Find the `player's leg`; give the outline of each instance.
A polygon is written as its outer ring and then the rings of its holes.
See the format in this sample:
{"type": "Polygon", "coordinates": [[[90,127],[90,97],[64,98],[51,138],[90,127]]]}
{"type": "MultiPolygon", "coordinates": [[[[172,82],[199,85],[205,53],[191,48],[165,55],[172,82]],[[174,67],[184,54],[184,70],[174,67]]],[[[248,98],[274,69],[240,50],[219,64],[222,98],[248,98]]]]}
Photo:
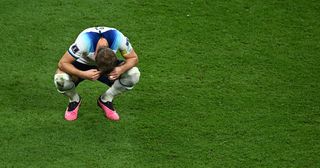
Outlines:
{"type": "MultiPolygon", "coordinates": [[[[69,98],[69,104],[65,114],[65,119],[68,120],[75,120],[77,117],[78,112],[80,104],[81,104],[81,99],[79,95],[76,91],[75,88],[80,82],[84,80],[84,79],[77,77],[68,75],[68,74],[58,69],[55,75],[54,80],[56,86],[58,91],[63,94],[69,98]]],[[[85,71],[92,69],[96,69],[96,66],[92,66],[75,61],[72,63],[77,69],[85,71]]]]}
{"type": "Polygon", "coordinates": [[[73,120],[77,119],[78,110],[81,103],[80,97],[78,93],[75,91],[76,84],[74,81],[77,79],[72,79],[72,77],[68,74],[58,69],[54,77],[54,82],[58,92],[62,93],[64,95],[69,98],[69,104],[66,110],[65,115],[65,119],[68,120],[73,120]]]}
{"type": "Polygon", "coordinates": [[[71,102],[75,101],[79,102],[80,98],[79,94],[75,91],[76,84],[72,78],[71,76],[64,72],[58,69],[54,77],[54,82],[57,89],[57,91],[61,93],[69,98],[69,102],[71,102]]]}
{"type": "MultiPolygon", "coordinates": [[[[123,74],[122,74],[120,78],[114,81],[114,82],[108,90],[104,93],[101,96],[98,100],[98,105],[105,111],[107,118],[111,119],[112,120],[119,120],[119,117],[114,108],[112,102],[114,98],[115,97],[120,94],[126,91],[133,89],[134,85],[138,83],[140,76],[140,72],[138,68],[134,67],[129,70],[123,74]]],[[[102,81],[107,84],[109,84],[105,81],[102,81]]]]}
{"type": "Polygon", "coordinates": [[[138,83],[140,76],[140,72],[138,68],[136,67],[134,67],[132,68],[123,74],[122,74],[120,78],[114,81],[113,85],[101,96],[101,99],[104,101],[108,101],[113,102],[111,101],[115,98],[114,97],[126,91],[133,89],[134,85],[138,83]]]}

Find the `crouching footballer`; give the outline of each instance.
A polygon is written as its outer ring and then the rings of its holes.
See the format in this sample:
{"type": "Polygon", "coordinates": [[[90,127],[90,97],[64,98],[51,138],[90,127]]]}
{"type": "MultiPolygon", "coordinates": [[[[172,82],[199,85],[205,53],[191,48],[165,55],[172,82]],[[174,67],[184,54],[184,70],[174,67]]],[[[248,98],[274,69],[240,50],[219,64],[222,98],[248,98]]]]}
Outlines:
{"type": "Polygon", "coordinates": [[[54,82],[58,91],[69,98],[69,103],[64,115],[65,119],[69,121],[76,120],[81,102],[81,98],[76,91],[77,85],[84,80],[89,80],[93,81],[97,80],[109,86],[109,88],[97,98],[97,105],[104,111],[105,115],[108,119],[116,121],[120,119],[112,103],[115,96],[128,90],[130,90],[138,83],[140,76],[139,70],[136,66],[138,62],[138,57],[131,45],[128,39],[121,32],[114,28],[104,27],[93,27],[84,30],[80,33],[74,43],[69,48],[67,52],[63,55],[58,64],[58,68],[54,76],[54,82]],[[116,56],[118,50],[121,54],[125,60],[119,60],[116,56]]]}

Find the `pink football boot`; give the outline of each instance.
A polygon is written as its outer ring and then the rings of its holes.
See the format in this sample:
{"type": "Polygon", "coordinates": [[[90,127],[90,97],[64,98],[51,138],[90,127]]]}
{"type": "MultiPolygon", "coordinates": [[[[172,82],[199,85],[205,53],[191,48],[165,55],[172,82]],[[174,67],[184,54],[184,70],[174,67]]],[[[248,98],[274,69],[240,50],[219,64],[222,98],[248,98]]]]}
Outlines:
{"type": "Polygon", "coordinates": [[[99,96],[99,98],[97,102],[98,106],[104,111],[106,117],[111,120],[117,121],[121,118],[119,116],[113,107],[113,106],[112,102],[108,101],[107,102],[103,102],[99,96]]]}
{"type": "Polygon", "coordinates": [[[77,119],[78,111],[81,103],[81,99],[79,102],[70,102],[66,110],[65,115],[65,119],[69,121],[72,121],[77,119]]]}

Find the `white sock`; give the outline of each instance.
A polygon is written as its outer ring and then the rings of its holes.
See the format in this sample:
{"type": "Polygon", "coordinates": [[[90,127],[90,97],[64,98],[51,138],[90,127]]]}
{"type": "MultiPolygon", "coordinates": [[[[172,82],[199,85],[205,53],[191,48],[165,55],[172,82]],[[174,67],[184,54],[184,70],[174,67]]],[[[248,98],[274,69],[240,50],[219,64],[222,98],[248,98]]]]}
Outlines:
{"type": "Polygon", "coordinates": [[[118,80],[116,80],[112,86],[104,93],[101,96],[101,100],[104,102],[108,102],[106,101],[113,102],[111,101],[115,98],[114,97],[118,95],[128,89],[125,88],[125,87],[120,84],[118,80]]]}
{"type": "Polygon", "coordinates": [[[65,91],[63,94],[69,98],[69,102],[75,102],[73,101],[79,102],[80,101],[80,97],[79,94],[74,90],[76,89],[72,89],[72,90],[65,91]]]}

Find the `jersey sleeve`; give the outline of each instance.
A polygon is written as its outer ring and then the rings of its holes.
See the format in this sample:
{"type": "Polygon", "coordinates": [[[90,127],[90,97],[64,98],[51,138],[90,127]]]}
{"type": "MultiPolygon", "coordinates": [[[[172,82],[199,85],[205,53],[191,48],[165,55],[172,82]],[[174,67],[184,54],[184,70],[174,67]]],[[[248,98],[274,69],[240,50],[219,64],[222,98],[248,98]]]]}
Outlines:
{"type": "Polygon", "coordinates": [[[118,38],[119,46],[119,50],[123,56],[124,56],[130,53],[132,50],[133,49],[131,43],[130,43],[128,38],[123,35],[122,33],[119,33],[119,40],[118,38]]]}
{"type": "Polygon", "coordinates": [[[69,47],[68,52],[68,53],[76,59],[80,59],[78,58],[83,57],[83,54],[87,52],[88,48],[88,45],[85,39],[84,34],[80,34],[74,43],[69,47]]]}

